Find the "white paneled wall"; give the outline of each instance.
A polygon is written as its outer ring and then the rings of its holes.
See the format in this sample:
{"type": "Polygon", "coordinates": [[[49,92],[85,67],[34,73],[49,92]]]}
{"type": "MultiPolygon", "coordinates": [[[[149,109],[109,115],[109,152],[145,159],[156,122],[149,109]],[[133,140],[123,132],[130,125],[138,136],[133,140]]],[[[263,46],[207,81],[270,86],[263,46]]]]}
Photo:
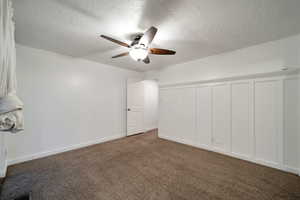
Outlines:
{"type": "Polygon", "coordinates": [[[243,82],[237,82],[231,84],[231,120],[231,152],[237,156],[247,159],[251,158],[253,154],[253,130],[252,126],[253,122],[253,102],[252,98],[253,94],[252,91],[253,87],[250,81],[243,82]]]}
{"type": "Polygon", "coordinates": [[[254,132],[255,140],[255,157],[258,161],[268,163],[268,164],[277,166],[282,159],[280,154],[282,153],[281,147],[283,142],[281,125],[282,121],[279,121],[279,112],[282,106],[283,105],[279,103],[281,98],[284,98],[280,94],[280,84],[282,84],[282,81],[274,80],[265,80],[261,81],[255,81],[255,104],[254,102],[255,110],[255,128],[254,132]]]}
{"type": "Polygon", "coordinates": [[[299,123],[295,118],[299,120],[299,116],[298,112],[300,108],[299,105],[299,95],[296,91],[300,89],[299,85],[300,83],[299,79],[295,78],[291,78],[284,81],[284,89],[285,87],[284,94],[284,131],[285,135],[284,140],[284,154],[283,158],[284,158],[283,162],[285,166],[290,166],[288,167],[295,168],[300,167],[300,136],[299,123]],[[298,160],[294,159],[298,156],[298,160]],[[297,152],[299,152],[298,154],[297,156],[297,152]]]}
{"type": "MultiPolygon", "coordinates": [[[[228,84],[222,84],[218,85],[212,86],[212,144],[215,149],[221,151],[225,152],[229,152],[230,150],[230,139],[229,141],[230,135],[230,89],[228,84]]],[[[201,115],[201,113],[198,114],[201,115]]]]}
{"type": "Polygon", "coordinates": [[[247,80],[229,81],[221,83],[214,83],[185,86],[164,87],[160,89],[159,137],[187,144],[265,165],[294,173],[298,173],[298,162],[299,152],[297,151],[298,141],[297,115],[298,107],[298,78],[285,77],[272,77],[247,80]]]}
{"type": "Polygon", "coordinates": [[[195,124],[196,126],[195,116],[196,112],[195,108],[196,104],[195,99],[196,101],[195,94],[195,88],[189,87],[185,88],[177,88],[166,90],[161,91],[160,98],[160,112],[159,114],[160,118],[159,122],[159,126],[162,131],[166,133],[166,137],[170,137],[187,144],[194,145],[195,140],[196,136],[195,131],[196,131],[195,124]],[[179,121],[181,123],[175,123],[179,121]]]}
{"type": "Polygon", "coordinates": [[[204,148],[208,148],[211,146],[212,140],[212,111],[212,91],[211,87],[207,86],[202,86],[204,87],[198,87],[197,90],[197,115],[196,117],[197,121],[196,126],[197,124],[196,138],[197,146],[203,146],[204,148]]]}

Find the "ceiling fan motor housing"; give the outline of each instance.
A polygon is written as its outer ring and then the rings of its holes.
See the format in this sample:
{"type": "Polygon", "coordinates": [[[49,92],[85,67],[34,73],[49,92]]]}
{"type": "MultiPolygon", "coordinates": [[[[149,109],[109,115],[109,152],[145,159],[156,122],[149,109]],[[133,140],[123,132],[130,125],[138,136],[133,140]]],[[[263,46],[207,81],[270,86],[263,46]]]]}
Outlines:
{"type": "Polygon", "coordinates": [[[143,34],[140,34],[136,35],[132,43],[131,42],[131,46],[133,46],[139,43],[140,39],[142,38],[143,34]]]}

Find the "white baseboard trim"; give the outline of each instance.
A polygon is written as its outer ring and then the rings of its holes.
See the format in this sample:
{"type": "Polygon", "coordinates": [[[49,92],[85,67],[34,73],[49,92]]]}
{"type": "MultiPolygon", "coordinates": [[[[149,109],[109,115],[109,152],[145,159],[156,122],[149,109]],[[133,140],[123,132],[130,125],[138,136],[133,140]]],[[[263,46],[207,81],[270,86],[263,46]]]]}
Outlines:
{"type": "Polygon", "coordinates": [[[0,178],[2,178],[6,177],[7,167],[7,162],[5,159],[5,162],[2,168],[1,170],[0,168],[0,178]]]}
{"type": "Polygon", "coordinates": [[[119,134],[117,135],[113,135],[108,137],[102,138],[97,139],[92,141],[87,142],[73,145],[66,147],[55,149],[49,151],[41,152],[34,154],[23,156],[18,158],[10,159],[8,160],[7,165],[8,166],[21,163],[28,161],[45,157],[61,153],[69,151],[86,147],[93,145],[102,143],[113,140],[118,139],[125,137],[124,134],[119,134]]]}
{"type": "Polygon", "coordinates": [[[253,158],[242,155],[236,154],[237,153],[227,152],[221,151],[218,149],[213,148],[207,145],[198,145],[191,141],[187,141],[182,139],[172,137],[161,134],[159,134],[159,138],[160,138],[176,142],[187,145],[213,152],[222,154],[228,156],[243,160],[261,165],[277,169],[283,171],[299,175],[300,177],[300,171],[299,169],[287,166],[280,166],[279,164],[262,160],[253,159],[253,158]]]}
{"type": "Polygon", "coordinates": [[[299,172],[299,168],[298,170],[297,168],[284,165],[284,171],[291,172],[289,173],[298,174],[296,175],[300,176],[299,172]]]}
{"type": "Polygon", "coordinates": [[[185,140],[184,139],[176,138],[175,138],[168,136],[159,134],[158,137],[164,139],[180,143],[195,147],[197,146],[194,144],[194,142],[185,140]]]}
{"type": "Polygon", "coordinates": [[[156,127],[148,127],[144,129],[144,132],[147,132],[158,128],[156,127]]]}

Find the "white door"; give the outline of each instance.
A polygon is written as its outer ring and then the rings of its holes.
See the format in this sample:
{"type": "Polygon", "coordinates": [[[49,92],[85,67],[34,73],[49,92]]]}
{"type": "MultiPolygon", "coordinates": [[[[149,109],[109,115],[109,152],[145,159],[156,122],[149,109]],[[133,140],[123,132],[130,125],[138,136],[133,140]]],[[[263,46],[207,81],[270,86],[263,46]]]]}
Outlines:
{"type": "Polygon", "coordinates": [[[142,81],[128,81],[127,86],[127,136],[128,136],[144,132],[144,126],[143,128],[144,120],[144,85],[142,81]]]}

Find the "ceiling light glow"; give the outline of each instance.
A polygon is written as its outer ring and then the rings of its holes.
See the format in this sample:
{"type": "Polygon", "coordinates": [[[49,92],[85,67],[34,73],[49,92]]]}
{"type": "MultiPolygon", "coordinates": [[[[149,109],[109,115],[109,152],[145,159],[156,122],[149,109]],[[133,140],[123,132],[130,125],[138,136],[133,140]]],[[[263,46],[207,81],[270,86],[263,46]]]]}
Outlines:
{"type": "Polygon", "coordinates": [[[145,59],[148,55],[148,50],[149,49],[138,46],[133,46],[130,51],[129,53],[132,58],[137,61],[141,61],[145,59]]]}

